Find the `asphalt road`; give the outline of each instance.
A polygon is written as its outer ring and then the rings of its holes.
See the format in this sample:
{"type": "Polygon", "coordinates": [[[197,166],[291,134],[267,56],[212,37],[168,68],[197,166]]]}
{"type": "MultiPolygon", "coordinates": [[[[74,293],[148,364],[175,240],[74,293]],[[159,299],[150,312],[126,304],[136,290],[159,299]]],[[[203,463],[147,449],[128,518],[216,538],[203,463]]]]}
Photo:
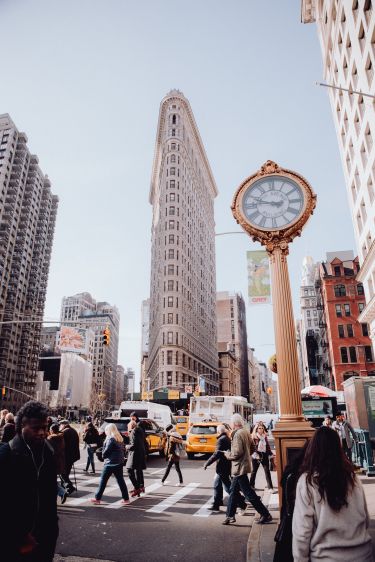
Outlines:
{"type": "MultiPolygon", "coordinates": [[[[177,560],[181,562],[187,561],[244,562],[246,558],[246,547],[254,512],[249,506],[244,516],[237,516],[237,523],[228,527],[221,524],[225,516],[224,507],[220,514],[213,514],[206,509],[212,502],[212,484],[215,473],[214,465],[203,471],[204,457],[197,457],[193,460],[182,460],[181,464],[184,481],[183,487],[175,487],[178,480],[174,467],[169,474],[166,487],[161,485],[161,478],[166,465],[165,460],[154,454],[149,457],[147,470],[145,476],[146,493],[125,507],[120,506],[121,495],[113,476],[108,482],[102,505],[98,506],[89,504],[89,498],[93,496],[99,480],[99,473],[86,475],[83,471],[83,463],[78,463],[76,470],[78,490],[64,505],[58,508],[60,531],[56,552],[63,556],[76,556],[116,562],[164,562],[177,560]]],[[[103,464],[97,463],[97,471],[103,464]]],[[[82,452],[82,457],[86,457],[86,452],[82,452]]],[[[131,485],[126,478],[130,490],[131,485]]]]}

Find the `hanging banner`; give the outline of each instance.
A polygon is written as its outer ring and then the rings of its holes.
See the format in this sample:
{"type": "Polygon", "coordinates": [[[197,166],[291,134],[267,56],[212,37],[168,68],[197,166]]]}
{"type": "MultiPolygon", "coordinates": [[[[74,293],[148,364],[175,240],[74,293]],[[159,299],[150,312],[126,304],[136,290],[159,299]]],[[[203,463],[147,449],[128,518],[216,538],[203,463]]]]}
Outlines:
{"type": "Polygon", "coordinates": [[[262,250],[257,251],[247,251],[248,286],[249,305],[258,304],[267,304],[271,303],[271,293],[270,276],[269,259],[266,251],[262,250]]]}

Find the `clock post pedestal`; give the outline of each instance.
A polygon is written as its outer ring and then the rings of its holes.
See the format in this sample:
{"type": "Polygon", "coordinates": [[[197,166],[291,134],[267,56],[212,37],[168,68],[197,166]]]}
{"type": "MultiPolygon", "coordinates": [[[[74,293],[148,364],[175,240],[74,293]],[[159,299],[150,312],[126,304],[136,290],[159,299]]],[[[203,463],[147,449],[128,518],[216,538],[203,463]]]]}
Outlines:
{"type": "Polygon", "coordinates": [[[279,488],[279,506],[282,502],[280,481],[286,465],[292,461],[293,457],[304,445],[307,439],[312,437],[314,430],[309,422],[305,420],[302,414],[296,337],[293,314],[291,293],[287,262],[288,246],[286,242],[281,242],[277,244],[268,244],[266,248],[270,256],[270,262],[272,281],[272,297],[274,312],[274,323],[280,407],[281,416],[273,431],[273,436],[275,440],[277,465],[277,473],[279,488]]]}

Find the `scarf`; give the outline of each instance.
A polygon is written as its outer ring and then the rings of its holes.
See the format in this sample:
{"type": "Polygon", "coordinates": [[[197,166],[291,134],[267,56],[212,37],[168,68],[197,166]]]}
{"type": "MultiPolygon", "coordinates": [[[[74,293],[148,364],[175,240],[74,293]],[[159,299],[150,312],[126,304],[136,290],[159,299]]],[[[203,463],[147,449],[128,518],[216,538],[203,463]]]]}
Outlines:
{"type": "Polygon", "coordinates": [[[257,437],[259,440],[259,441],[257,449],[259,453],[266,453],[267,445],[266,441],[266,437],[265,435],[261,435],[258,433],[257,432],[257,437]]]}

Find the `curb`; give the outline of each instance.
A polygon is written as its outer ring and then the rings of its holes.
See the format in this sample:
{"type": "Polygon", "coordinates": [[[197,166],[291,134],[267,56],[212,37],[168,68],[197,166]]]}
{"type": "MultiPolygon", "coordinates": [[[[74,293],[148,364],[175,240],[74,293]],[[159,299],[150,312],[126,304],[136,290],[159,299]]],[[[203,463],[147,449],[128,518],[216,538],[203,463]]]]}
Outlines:
{"type": "MultiPolygon", "coordinates": [[[[279,514],[278,510],[273,515],[273,524],[262,525],[254,524],[255,518],[253,520],[247,544],[246,562],[272,562],[274,553],[275,544],[273,540],[279,520],[279,514]]],[[[262,499],[263,504],[267,507],[269,506],[272,495],[267,489],[263,494],[262,499]]],[[[273,511],[271,506],[270,510],[273,511]]]]}
{"type": "Polygon", "coordinates": [[[57,554],[56,554],[53,560],[53,562],[113,562],[113,561],[101,559],[96,559],[84,557],[71,556],[67,556],[67,557],[57,554]]]}

